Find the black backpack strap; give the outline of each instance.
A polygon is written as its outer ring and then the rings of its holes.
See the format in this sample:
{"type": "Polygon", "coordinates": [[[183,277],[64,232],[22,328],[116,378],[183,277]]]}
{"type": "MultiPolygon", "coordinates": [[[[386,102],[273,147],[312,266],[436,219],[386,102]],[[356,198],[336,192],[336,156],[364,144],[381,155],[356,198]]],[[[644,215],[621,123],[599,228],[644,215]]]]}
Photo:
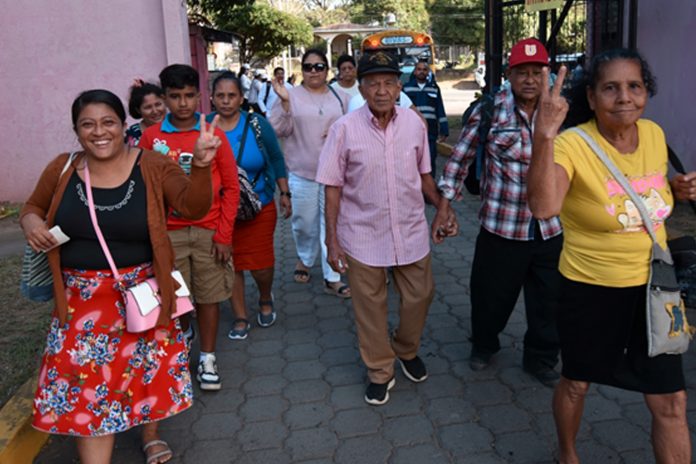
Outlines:
{"type": "MultiPolygon", "coordinates": [[[[681,161],[678,156],[667,143],[668,158],[669,162],[678,173],[682,174],[686,174],[686,171],[681,161]]],[[[689,200],[692,209],[696,214],[696,201],[692,200],[689,200]]]]}
{"type": "Polygon", "coordinates": [[[340,105],[342,114],[346,115],[345,114],[345,111],[344,104],[342,100],[334,88],[330,85],[328,87],[329,89],[334,95],[338,100],[340,105]]]}
{"type": "Polygon", "coordinates": [[[245,144],[250,123],[251,114],[247,112],[246,119],[240,144],[239,153],[237,156],[236,161],[237,165],[241,165],[241,162],[244,150],[245,144]]]}
{"type": "Polygon", "coordinates": [[[266,104],[267,106],[267,101],[269,97],[272,85],[270,81],[266,82],[266,90],[265,95],[263,101],[265,106],[266,104]]]}
{"type": "Polygon", "coordinates": [[[477,153],[476,178],[480,180],[484,162],[487,139],[489,133],[491,129],[494,109],[494,96],[486,93],[482,98],[480,109],[481,115],[479,124],[477,153]]]}

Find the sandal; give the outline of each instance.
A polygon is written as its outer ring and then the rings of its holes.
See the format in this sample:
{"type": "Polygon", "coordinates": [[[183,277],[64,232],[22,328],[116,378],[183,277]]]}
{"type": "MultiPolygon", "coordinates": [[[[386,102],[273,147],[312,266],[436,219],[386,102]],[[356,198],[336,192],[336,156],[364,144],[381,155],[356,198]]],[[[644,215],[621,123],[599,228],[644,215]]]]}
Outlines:
{"type": "Polygon", "coordinates": [[[309,282],[311,277],[307,268],[302,269],[297,266],[305,266],[299,260],[293,273],[294,282],[298,283],[305,284],[309,282]]]}
{"type": "Polygon", "coordinates": [[[351,298],[350,288],[347,284],[343,284],[340,280],[336,282],[329,282],[328,280],[324,280],[325,286],[325,293],[331,294],[340,298],[346,299],[351,298]]]}
{"type": "Polygon", "coordinates": [[[264,301],[262,300],[258,301],[259,307],[264,306],[270,306],[272,309],[271,313],[267,314],[263,314],[260,310],[260,307],[257,317],[257,321],[259,326],[263,328],[267,328],[274,324],[277,318],[277,314],[273,308],[273,299],[264,301]]]}
{"type": "Polygon", "coordinates": [[[173,457],[173,453],[171,449],[167,443],[163,440],[156,439],[149,442],[143,445],[142,450],[146,456],[146,464],[166,463],[173,457]],[[147,450],[155,446],[161,446],[165,448],[163,451],[155,452],[149,455],[147,450]]]}
{"type": "Polygon", "coordinates": [[[232,340],[242,340],[247,338],[250,327],[250,323],[247,319],[243,318],[238,318],[233,321],[233,327],[228,334],[228,338],[232,340]],[[241,323],[245,323],[244,327],[240,328],[236,328],[235,326],[241,323]]]}

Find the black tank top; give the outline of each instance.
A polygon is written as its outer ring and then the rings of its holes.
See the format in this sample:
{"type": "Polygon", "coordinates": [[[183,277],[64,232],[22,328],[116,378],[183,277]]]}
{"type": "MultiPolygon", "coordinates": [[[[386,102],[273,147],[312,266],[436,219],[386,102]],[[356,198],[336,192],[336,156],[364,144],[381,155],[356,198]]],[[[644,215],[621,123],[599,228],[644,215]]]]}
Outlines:
{"type": "MultiPolygon", "coordinates": [[[[129,177],[122,185],[114,188],[92,188],[98,222],[117,267],[126,267],[152,261],[152,251],[147,223],[146,191],[139,164],[141,154],[139,154],[129,177]]],[[[61,266],[71,268],[96,270],[109,269],[109,265],[99,243],[90,218],[85,184],[74,171],[69,181],[55,217],[55,222],[71,240],[61,246],[61,266]]]]}

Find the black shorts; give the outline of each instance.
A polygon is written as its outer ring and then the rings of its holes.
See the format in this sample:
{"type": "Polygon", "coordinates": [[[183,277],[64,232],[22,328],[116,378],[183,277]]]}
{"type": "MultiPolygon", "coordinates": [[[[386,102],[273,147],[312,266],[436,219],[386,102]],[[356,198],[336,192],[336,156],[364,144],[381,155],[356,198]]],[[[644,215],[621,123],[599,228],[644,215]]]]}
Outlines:
{"type": "Polygon", "coordinates": [[[562,373],[567,379],[603,384],[647,394],[661,394],[672,393],[686,389],[681,355],[662,355],[652,358],[648,357],[645,307],[646,285],[623,288],[606,287],[577,282],[562,278],[557,324],[561,348],[562,373]]]}

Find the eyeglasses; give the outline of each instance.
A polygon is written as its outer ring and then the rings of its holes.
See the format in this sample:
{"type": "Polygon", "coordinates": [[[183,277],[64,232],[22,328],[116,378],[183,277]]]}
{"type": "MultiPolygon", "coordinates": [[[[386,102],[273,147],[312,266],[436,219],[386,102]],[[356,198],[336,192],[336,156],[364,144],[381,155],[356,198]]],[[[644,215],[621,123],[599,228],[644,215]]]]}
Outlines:
{"type": "Polygon", "coordinates": [[[305,72],[310,72],[313,70],[317,72],[321,72],[326,70],[327,69],[327,65],[323,63],[319,62],[320,63],[303,63],[302,66],[302,70],[305,72]]]}

